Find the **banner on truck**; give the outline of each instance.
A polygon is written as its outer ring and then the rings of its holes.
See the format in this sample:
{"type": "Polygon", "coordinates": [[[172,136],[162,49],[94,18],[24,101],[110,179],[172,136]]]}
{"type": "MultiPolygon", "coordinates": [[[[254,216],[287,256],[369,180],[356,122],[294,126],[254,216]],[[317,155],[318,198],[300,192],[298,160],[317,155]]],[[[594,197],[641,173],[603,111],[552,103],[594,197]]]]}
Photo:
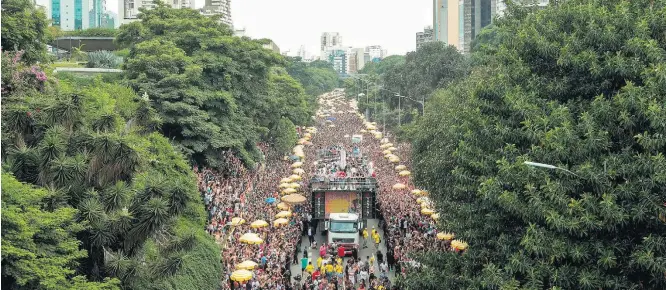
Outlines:
{"type": "Polygon", "coordinates": [[[327,192],[325,200],[325,214],[327,218],[330,213],[358,213],[359,202],[358,195],[356,192],[327,192]]]}

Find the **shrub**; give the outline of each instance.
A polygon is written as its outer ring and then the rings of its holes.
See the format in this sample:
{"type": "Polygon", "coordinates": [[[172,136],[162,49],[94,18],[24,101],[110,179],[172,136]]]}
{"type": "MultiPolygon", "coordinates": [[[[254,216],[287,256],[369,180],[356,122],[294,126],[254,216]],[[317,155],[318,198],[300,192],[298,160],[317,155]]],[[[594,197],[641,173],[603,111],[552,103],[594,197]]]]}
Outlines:
{"type": "Polygon", "coordinates": [[[107,51],[97,51],[93,52],[87,53],[88,57],[88,61],[85,67],[92,68],[115,68],[119,67],[122,62],[122,59],[111,52],[107,51]]]}

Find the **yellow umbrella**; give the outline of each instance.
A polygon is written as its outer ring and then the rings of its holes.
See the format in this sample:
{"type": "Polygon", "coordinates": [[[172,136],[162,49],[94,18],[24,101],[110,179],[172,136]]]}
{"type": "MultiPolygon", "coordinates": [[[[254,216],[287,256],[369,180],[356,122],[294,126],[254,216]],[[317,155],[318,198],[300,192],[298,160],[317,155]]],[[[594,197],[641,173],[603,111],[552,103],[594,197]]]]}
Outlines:
{"type": "Polygon", "coordinates": [[[440,217],[439,213],[434,213],[436,214],[431,215],[431,218],[434,220],[438,220],[440,217]]]}
{"type": "Polygon", "coordinates": [[[393,154],[387,154],[386,153],[385,158],[389,159],[393,158],[397,158],[397,156],[393,154]]]}
{"type": "Polygon", "coordinates": [[[279,218],[273,221],[274,226],[284,225],[288,223],[289,222],[288,219],[284,218],[279,218]]]}
{"type": "Polygon", "coordinates": [[[292,173],[300,175],[305,173],[305,171],[304,170],[300,168],[297,168],[293,170],[292,173]]]}
{"type": "Polygon", "coordinates": [[[381,145],[380,146],[381,149],[386,149],[390,147],[392,147],[387,144],[383,144],[381,145]]]}
{"type": "Polygon", "coordinates": [[[393,185],[393,189],[405,189],[406,187],[406,185],[401,183],[396,183],[398,184],[393,185]]]}
{"type": "Polygon", "coordinates": [[[454,240],[451,242],[451,246],[455,249],[460,251],[465,250],[468,246],[469,245],[465,242],[460,240],[454,240]]]}
{"type": "Polygon", "coordinates": [[[282,201],[289,204],[299,204],[305,202],[306,200],[305,196],[298,194],[291,194],[282,197],[282,201]]]}
{"type": "Polygon", "coordinates": [[[391,151],[388,150],[384,150],[382,153],[386,155],[391,154],[391,151]]]}
{"type": "Polygon", "coordinates": [[[427,208],[423,208],[421,211],[422,214],[427,215],[431,215],[435,213],[435,211],[431,209],[427,208]]]}
{"type": "Polygon", "coordinates": [[[388,150],[392,151],[396,151],[398,149],[395,147],[389,147],[388,150]]]}
{"type": "Polygon", "coordinates": [[[289,194],[297,192],[297,190],[293,188],[287,188],[283,190],[283,194],[289,194]]]}
{"type": "Polygon", "coordinates": [[[301,162],[296,162],[292,164],[291,167],[294,168],[298,168],[302,166],[304,164],[301,162]]]}
{"type": "Polygon", "coordinates": [[[232,217],[231,225],[236,226],[241,225],[245,223],[245,220],[241,218],[237,217],[233,218],[232,217]]]}
{"type": "Polygon", "coordinates": [[[259,244],[263,243],[263,239],[260,238],[257,234],[251,233],[247,233],[240,237],[239,241],[243,243],[250,244],[259,244]]]}
{"type": "Polygon", "coordinates": [[[428,196],[429,194],[429,192],[424,190],[423,189],[420,193],[421,196],[428,196]]]}
{"type": "Polygon", "coordinates": [[[230,277],[230,278],[232,281],[241,282],[245,282],[251,280],[253,276],[253,273],[247,270],[241,269],[242,270],[238,270],[234,271],[230,277]]]}
{"type": "Polygon", "coordinates": [[[259,265],[255,262],[250,260],[247,260],[235,266],[236,269],[252,270],[259,265]]]}
{"type": "Polygon", "coordinates": [[[392,147],[393,146],[395,145],[392,143],[387,143],[383,144],[387,147],[383,148],[383,149],[392,147]]]}
{"type": "Polygon", "coordinates": [[[385,138],[379,141],[381,142],[379,143],[384,144],[389,142],[387,138],[385,138]]]}
{"type": "Polygon", "coordinates": [[[288,210],[290,209],[289,205],[283,202],[281,202],[277,204],[277,208],[283,210],[288,210]]]}
{"type": "Polygon", "coordinates": [[[400,160],[398,157],[393,157],[389,158],[389,161],[393,163],[397,163],[401,161],[400,160]]]}
{"type": "Polygon", "coordinates": [[[282,178],[280,182],[283,183],[290,183],[291,181],[291,179],[287,178],[282,178]]]}
{"type": "Polygon", "coordinates": [[[374,133],[375,140],[376,139],[380,139],[384,136],[383,135],[381,132],[378,132],[374,133]]]}
{"type": "Polygon", "coordinates": [[[302,152],[303,148],[303,145],[298,145],[294,147],[293,150],[294,154],[296,152],[302,152]]]}
{"type": "Polygon", "coordinates": [[[298,152],[294,154],[296,156],[301,158],[305,157],[304,153],[302,152],[298,152]]]}
{"type": "Polygon", "coordinates": [[[308,141],[305,139],[299,139],[297,143],[300,145],[302,145],[308,141]]]}
{"type": "Polygon", "coordinates": [[[268,226],[268,223],[266,221],[262,220],[255,220],[251,225],[252,228],[259,228],[268,226]]]}
{"type": "Polygon", "coordinates": [[[285,188],[293,188],[295,189],[300,187],[300,185],[296,183],[287,183],[285,186],[285,188]]]}
{"type": "Polygon", "coordinates": [[[417,203],[421,204],[425,202],[428,202],[429,201],[427,197],[421,197],[417,199],[417,203]]]}
{"type": "Polygon", "coordinates": [[[364,129],[361,129],[360,131],[361,133],[365,133],[368,132],[364,129]]]}
{"type": "Polygon", "coordinates": [[[282,211],[275,215],[277,216],[274,217],[279,218],[287,218],[291,216],[292,214],[292,212],[290,211],[282,211]]]}
{"type": "Polygon", "coordinates": [[[289,188],[291,183],[281,183],[279,186],[279,188],[289,188]]]}
{"type": "Polygon", "coordinates": [[[294,174],[295,175],[291,175],[289,178],[293,181],[296,180],[300,180],[302,179],[301,176],[294,174]]]}
{"type": "Polygon", "coordinates": [[[415,195],[419,195],[421,194],[421,190],[417,189],[415,189],[410,192],[415,195]]]}
{"type": "Polygon", "coordinates": [[[399,172],[399,175],[402,176],[407,176],[411,175],[411,172],[409,171],[404,170],[404,171],[399,172]]]}
{"type": "Polygon", "coordinates": [[[399,165],[395,167],[395,170],[398,171],[406,170],[408,168],[404,165],[399,165]]]}
{"type": "Polygon", "coordinates": [[[337,127],[333,124],[330,124],[329,127],[337,127]]]}
{"type": "Polygon", "coordinates": [[[456,236],[452,233],[445,232],[441,232],[436,235],[437,239],[442,240],[451,240],[456,236]]]}

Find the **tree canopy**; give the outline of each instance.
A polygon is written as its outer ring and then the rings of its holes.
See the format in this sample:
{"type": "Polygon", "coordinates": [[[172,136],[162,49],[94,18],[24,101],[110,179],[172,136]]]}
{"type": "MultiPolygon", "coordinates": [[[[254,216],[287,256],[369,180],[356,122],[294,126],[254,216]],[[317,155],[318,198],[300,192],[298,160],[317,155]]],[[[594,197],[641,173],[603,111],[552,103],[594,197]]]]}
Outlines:
{"type": "Polygon", "coordinates": [[[119,285],[118,279],[108,280],[103,283],[88,282],[84,276],[75,276],[78,261],[87,256],[87,252],[79,248],[80,241],[76,239],[76,235],[85,229],[85,225],[75,221],[77,210],[69,206],[65,206],[52,210],[48,209],[49,199],[53,198],[52,192],[21,183],[10,174],[2,173],[2,242],[2,287],[33,289],[118,289],[119,285]]]}
{"type": "Polygon", "coordinates": [[[318,60],[307,63],[303,62],[299,57],[294,58],[288,57],[287,72],[301,83],[306,93],[313,98],[322,94],[330,91],[337,87],[339,83],[339,78],[337,73],[329,62],[318,60]]]}
{"type": "MultiPolygon", "coordinates": [[[[215,289],[219,284],[221,271],[219,247],[204,231],[205,216],[193,174],[188,163],[170,144],[168,139],[153,131],[162,122],[148,100],[135,95],[131,89],[117,84],[106,83],[99,79],[77,82],[62,79],[57,83],[45,82],[40,86],[22,86],[3,82],[2,131],[3,167],[20,181],[42,187],[48,192],[39,203],[34,203],[34,214],[41,209],[45,218],[52,218],[54,223],[45,225],[43,231],[51,231],[48,226],[70,231],[79,241],[74,241],[64,233],[35,241],[48,246],[43,251],[60,251],[63,260],[53,261],[53,277],[41,276],[39,271],[30,275],[21,263],[5,264],[3,243],[3,280],[40,285],[37,289],[71,289],[59,283],[76,274],[93,281],[104,281],[108,278],[118,278],[123,288],[150,289],[215,289]],[[59,243],[62,250],[47,248],[50,243],[59,243]],[[16,88],[9,92],[4,86],[16,88]],[[73,251],[79,247],[87,252],[73,251]]],[[[9,81],[21,82],[35,77],[27,72],[9,81]]],[[[5,225],[13,217],[3,210],[3,242],[5,225]]],[[[76,278],[70,281],[79,290],[86,279],[76,278]]],[[[3,58],[14,59],[13,55],[3,54],[3,58]]],[[[20,65],[7,68],[21,70],[20,65]]],[[[3,193],[5,193],[5,179],[3,175],[3,193]]],[[[23,246],[28,250],[37,251],[29,246],[23,246]]],[[[33,252],[38,259],[41,252],[33,252]]]]}
{"type": "MultiPolygon", "coordinates": [[[[29,0],[2,0],[2,5],[1,46],[3,51],[24,51],[23,60],[29,63],[33,63],[37,61],[47,61],[46,46],[51,38],[51,34],[48,30],[49,23],[45,12],[35,7],[33,1],[29,0]]],[[[3,68],[3,75],[5,73],[3,68]]]]}
{"type": "Polygon", "coordinates": [[[131,49],[124,65],[132,88],[140,94],[147,94],[163,121],[160,130],[166,137],[176,142],[180,149],[195,162],[219,168],[223,166],[222,151],[233,150],[250,168],[260,156],[255,144],[275,128],[282,117],[287,117],[294,123],[305,122],[312,113],[312,108],[305,104],[306,99],[301,86],[288,75],[272,68],[287,65],[282,56],[262,47],[262,41],[235,37],[227,26],[190,9],[173,9],[161,3],[153,10],[142,10],[139,21],[123,26],[116,39],[119,44],[131,49]]]}
{"type": "Polygon", "coordinates": [[[469,66],[467,58],[459,53],[455,47],[446,45],[442,42],[428,42],[414,52],[410,52],[405,56],[390,56],[377,63],[368,63],[361,72],[366,73],[366,76],[346,80],[345,87],[348,93],[355,92],[356,96],[360,91],[369,96],[365,100],[360,99],[359,106],[362,110],[368,109],[371,118],[377,122],[386,123],[389,128],[395,127],[399,124],[409,123],[423,111],[423,104],[427,103],[433,91],[446,86],[465,77],[469,71],[469,66]],[[400,101],[396,94],[403,96],[400,101]]]}
{"type": "Polygon", "coordinates": [[[666,1],[601,1],[574,0],[563,1],[535,13],[514,7],[495,27],[496,38],[478,47],[475,57],[486,59],[465,79],[437,92],[411,134],[416,182],[429,189],[441,215],[440,227],[469,242],[470,248],[462,255],[450,253],[430,253],[420,258],[425,267],[404,281],[409,288],[452,289],[666,289],[666,213],[664,139],[666,132],[666,1]],[[525,161],[550,164],[569,171],[526,166],[525,161]]]}

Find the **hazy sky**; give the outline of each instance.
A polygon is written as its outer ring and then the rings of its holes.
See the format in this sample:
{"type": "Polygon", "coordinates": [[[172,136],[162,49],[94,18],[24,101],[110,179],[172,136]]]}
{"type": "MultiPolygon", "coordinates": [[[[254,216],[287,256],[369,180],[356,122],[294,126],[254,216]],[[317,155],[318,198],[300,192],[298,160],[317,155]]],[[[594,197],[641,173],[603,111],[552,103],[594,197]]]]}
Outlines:
{"type": "MultiPolygon", "coordinates": [[[[319,43],[322,32],[338,32],[342,34],[343,45],[357,47],[372,45],[380,45],[388,50],[388,54],[402,54],[415,49],[415,33],[432,24],[432,0],[336,0],[332,1],[318,0],[232,0],[232,14],[234,25],[237,29],[245,27],[247,36],[255,38],[271,38],[283,51],[290,50],[294,55],[300,46],[304,45],[309,53],[319,55],[319,43]]],[[[119,0],[106,0],[107,9],[117,13],[119,0]]],[[[197,7],[202,7],[205,0],[197,0],[197,7]]],[[[46,6],[49,0],[37,0],[41,4],[46,6]]]]}

